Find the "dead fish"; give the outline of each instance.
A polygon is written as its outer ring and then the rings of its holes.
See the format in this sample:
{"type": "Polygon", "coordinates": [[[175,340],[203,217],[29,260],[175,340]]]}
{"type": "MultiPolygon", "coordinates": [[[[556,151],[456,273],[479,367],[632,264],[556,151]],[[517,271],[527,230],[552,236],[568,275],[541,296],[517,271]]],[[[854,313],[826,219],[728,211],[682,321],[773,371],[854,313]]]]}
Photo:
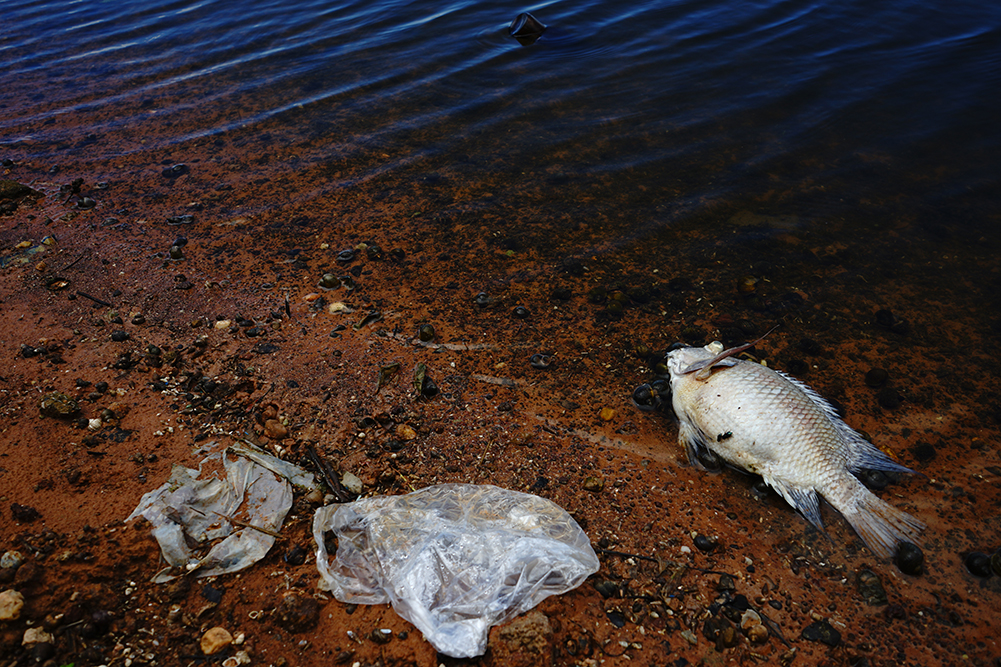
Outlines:
{"type": "Polygon", "coordinates": [[[672,350],[667,355],[674,410],[679,420],[679,440],[686,448],[690,461],[701,468],[696,455],[701,447],[710,451],[732,465],[757,474],[818,529],[823,530],[818,503],[818,493],[840,512],[872,551],[880,557],[891,558],[900,542],[915,542],[924,524],[873,495],[853,474],[865,469],[913,473],[910,469],[893,461],[839,418],[834,408],[810,387],[792,377],[751,361],[739,359],[734,356],[754,344],[724,350],[721,343],[715,342],[702,348],[691,347],[672,350]]]}

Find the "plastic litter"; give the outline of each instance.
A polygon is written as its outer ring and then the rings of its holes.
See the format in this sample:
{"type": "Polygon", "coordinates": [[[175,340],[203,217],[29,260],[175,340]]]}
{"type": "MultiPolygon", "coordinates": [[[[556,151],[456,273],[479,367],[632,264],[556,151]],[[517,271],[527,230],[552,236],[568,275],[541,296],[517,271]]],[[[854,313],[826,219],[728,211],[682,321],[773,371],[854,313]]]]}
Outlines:
{"type": "Polygon", "coordinates": [[[315,484],[312,475],[294,465],[265,453],[237,445],[206,457],[196,470],[175,464],[167,482],[156,490],[146,493],[127,521],[142,516],[152,523],[154,535],[169,566],[152,577],[153,583],[163,583],[183,574],[205,577],[240,571],[263,558],[274,543],[278,532],[292,504],[292,484],[312,489],[315,484]],[[225,480],[213,475],[199,480],[203,465],[221,457],[226,475],[225,480]]]}
{"type": "Polygon", "coordinates": [[[313,527],[321,589],[329,590],[340,602],[364,604],[391,603],[397,613],[415,625],[438,651],[453,657],[474,657],[485,653],[489,628],[527,611],[547,597],[570,591],[599,569],[600,564],[585,533],[565,511],[547,499],[490,485],[442,484],[404,495],[367,498],[347,504],[320,508],[314,516],[313,527]],[[329,558],[323,535],[332,530],[337,539],[336,557],[329,558]]]}

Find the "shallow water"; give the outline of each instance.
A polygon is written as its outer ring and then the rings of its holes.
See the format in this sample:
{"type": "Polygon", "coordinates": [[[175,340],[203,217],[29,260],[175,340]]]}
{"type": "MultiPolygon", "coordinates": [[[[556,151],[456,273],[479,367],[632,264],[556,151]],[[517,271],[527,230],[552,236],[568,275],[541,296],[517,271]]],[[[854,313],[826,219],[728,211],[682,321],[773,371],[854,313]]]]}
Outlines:
{"type": "Polygon", "coordinates": [[[377,150],[392,156],[355,173],[357,180],[389,171],[416,180],[430,172],[489,182],[497,207],[553,213],[585,197],[592,203],[583,213],[602,215],[615,226],[602,241],[619,243],[704,214],[722,205],[803,216],[805,225],[823,225],[827,217],[846,216],[885,224],[888,216],[907,217],[960,230],[995,227],[1001,136],[994,117],[1001,80],[1001,9],[989,3],[892,2],[875,9],[863,2],[552,2],[530,7],[504,2],[422,2],[195,3],[25,2],[9,5],[0,42],[6,103],[0,121],[4,147],[26,158],[73,158],[100,164],[117,156],[168,152],[180,161],[198,153],[205,140],[234,141],[267,135],[273,171],[296,171],[304,164],[365,159],[377,150]],[[506,34],[509,21],[526,8],[550,27],[536,44],[524,48],[506,34]]]}

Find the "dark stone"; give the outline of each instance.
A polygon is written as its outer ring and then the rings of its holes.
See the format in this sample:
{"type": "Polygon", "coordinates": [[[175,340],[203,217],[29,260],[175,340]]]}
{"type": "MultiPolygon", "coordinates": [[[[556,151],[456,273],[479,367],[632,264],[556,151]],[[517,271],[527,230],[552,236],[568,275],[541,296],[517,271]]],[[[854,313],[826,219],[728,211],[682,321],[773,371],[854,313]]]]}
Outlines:
{"type": "Polygon", "coordinates": [[[594,586],[597,591],[601,594],[603,598],[607,599],[618,596],[619,591],[619,587],[616,582],[608,580],[603,580],[595,583],[594,586]]]}
{"type": "Polygon", "coordinates": [[[213,587],[211,584],[206,584],[201,591],[201,596],[210,602],[218,604],[222,599],[224,593],[223,589],[213,587]]]}
{"type": "Polygon", "coordinates": [[[877,325],[884,327],[889,328],[893,325],[895,319],[891,310],[887,309],[881,309],[875,312],[874,319],[877,325]]]}
{"type": "Polygon", "coordinates": [[[306,549],[299,544],[295,545],[285,554],[284,559],[287,564],[294,566],[299,566],[304,564],[308,553],[306,549]]]}
{"type": "Polygon", "coordinates": [[[912,455],[920,462],[924,463],[930,461],[936,457],[936,451],[934,446],[928,443],[919,443],[911,448],[912,455]]]}
{"type": "Polygon", "coordinates": [[[724,618],[717,616],[712,616],[706,620],[703,626],[703,634],[705,638],[712,642],[715,642],[725,628],[730,627],[730,623],[724,618]]]}
{"type": "Polygon", "coordinates": [[[839,645],[841,640],[841,634],[825,620],[814,622],[803,629],[801,636],[808,641],[819,642],[833,647],[839,645]]]}
{"type": "Polygon", "coordinates": [[[874,368],[867,372],[865,376],[865,382],[867,386],[874,388],[879,388],[886,384],[888,377],[888,373],[886,370],[879,368],[874,368]]]}
{"type": "Polygon", "coordinates": [[[895,557],[895,562],[900,571],[906,574],[914,576],[922,574],[924,557],[921,548],[914,544],[909,542],[904,542],[899,545],[895,557]]]}
{"type": "Polygon", "coordinates": [[[129,340],[129,335],[126,331],[122,330],[117,330],[111,333],[111,340],[115,342],[123,342],[129,340]]]}
{"type": "Polygon", "coordinates": [[[986,553],[974,551],[969,553],[964,559],[964,563],[968,571],[972,574],[979,577],[986,578],[990,577],[992,573],[991,564],[991,558],[986,553]]]}
{"type": "Polygon", "coordinates": [[[863,599],[867,604],[875,606],[887,604],[887,598],[885,590],[878,576],[872,571],[868,569],[863,569],[858,573],[856,578],[859,592],[863,599]]]}
{"type": "Polygon", "coordinates": [[[882,490],[889,484],[889,480],[886,475],[882,471],[870,469],[862,469],[855,475],[865,486],[871,490],[882,490]]]}
{"type": "Polygon", "coordinates": [[[712,537],[699,534],[694,539],[694,544],[699,550],[707,553],[715,550],[718,545],[718,541],[716,537],[712,537]]]}
{"type": "Polygon", "coordinates": [[[48,642],[39,642],[31,646],[30,653],[35,663],[43,663],[51,659],[55,654],[55,648],[53,644],[48,642]]]}
{"type": "Polygon", "coordinates": [[[508,28],[509,35],[513,37],[523,46],[530,46],[545,32],[546,26],[528,12],[524,12],[517,15],[508,28]]]}
{"type": "Polygon", "coordinates": [[[164,177],[172,179],[189,173],[190,169],[186,164],[180,163],[163,169],[161,173],[164,177]]]}
{"type": "Polygon", "coordinates": [[[293,591],[284,594],[280,603],[274,611],[274,619],[275,623],[289,632],[294,633],[304,632],[316,626],[319,616],[319,604],[312,596],[301,592],[293,591]]]}
{"type": "Polygon", "coordinates": [[[11,513],[13,518],[20,523],[29,523],[42,517],[40,514],[35,508],[25,505],[21,505],[17,503],[11,503],[11,513]]]}

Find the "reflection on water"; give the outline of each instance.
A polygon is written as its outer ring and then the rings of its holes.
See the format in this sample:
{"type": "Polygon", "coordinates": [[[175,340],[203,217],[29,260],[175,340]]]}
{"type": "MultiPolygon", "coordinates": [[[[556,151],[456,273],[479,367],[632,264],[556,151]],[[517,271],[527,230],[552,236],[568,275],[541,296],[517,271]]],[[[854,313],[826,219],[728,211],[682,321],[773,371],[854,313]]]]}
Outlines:
{"type": "MultiPolygon", "coordinates": [[[[839,220],[878,226],[891,217],[939,234],[994,230],[1001,143],[994,115],[1001,48],[1001,9],[992,4],[901,1],[880,5],[793,0],[751,3],[654,0],[642,3],[556,2],[529,7],[503,2],[248,2],[237,12],[224,2],[119,4],[82,0],[70,4],[17,2],[9,6],[0,45],[6,103],[0,122],[3,146],[19,159],[52,160],[109,168],[116,159],[231,161],[231,174],[311,174],[312,187],[292,200],[316,198],[352,184],[390,176],[432,193],[428,209],[455,201],[445,184],[462,183],[490,196],[480,204],[520,220],[592,217],[603,222],[590,230],[584,253],[637,241],[661,243],[656,234],[670,228],[699,228],[746,209],[773,216],[795,216],[807,228],[839,220]],[[513,19],[528,9],[549,27],[532,45],[522,47],[508,32],[513,19]],[[262,157],[248,161],[229,153],[239,149],[262,157]]],[[[267,210],[268,202],[250,200],[241,210],[267,210]]]]}

